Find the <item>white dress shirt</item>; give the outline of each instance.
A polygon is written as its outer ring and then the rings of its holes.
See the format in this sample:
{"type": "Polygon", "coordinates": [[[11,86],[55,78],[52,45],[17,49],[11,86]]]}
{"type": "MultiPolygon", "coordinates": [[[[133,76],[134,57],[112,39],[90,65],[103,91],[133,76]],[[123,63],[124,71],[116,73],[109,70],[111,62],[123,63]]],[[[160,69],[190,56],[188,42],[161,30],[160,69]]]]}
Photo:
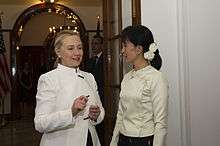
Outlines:
{"type": "Polygon", "coordinates": [[[84,72],[78,69],[71,68],[58,64],[57,68],[45,74],[41,75],[38,82],[38,89],[36,97],[37,102],[34,121],[35,123],[35,127],[39,132],[44,133],[41,140],[40,146],[86,146],[87,137],[88,129],[90,130],[94,146],[100,146],[99,140],[94,126],[102,121],[104,117],[104,108],[103,108],[97,91],[97,87],[96,83],[92,74],[84,72]],[[73,117],[72,114],[71,108],[75,99],[83,95],[89,95],[87,105],[85,109],[73,117]],[[94,104],[100,106],[101,113],[96,122],[92,121],[88,119],[84,120],[88,115],[89,106],[94,104]]]}
{"type": "Polygon", "coordinates": [[[132,70],[124,76],[123,80],[121,84],[121,90],[120,95],[119,106],[115,128],[113,134],[112,140],[110,146],[117,146],[118,141],[119,137],[119,133],[122,133],[124,135],[132,137],[144,137],[154,135],[154,139],[153,146],[165,146],[165,139],[167,132],[167,127],[168,105],[168,86],[167,82],[162,73],[157,70],[151,66],[146,67],[136,71],[132,70]]]}

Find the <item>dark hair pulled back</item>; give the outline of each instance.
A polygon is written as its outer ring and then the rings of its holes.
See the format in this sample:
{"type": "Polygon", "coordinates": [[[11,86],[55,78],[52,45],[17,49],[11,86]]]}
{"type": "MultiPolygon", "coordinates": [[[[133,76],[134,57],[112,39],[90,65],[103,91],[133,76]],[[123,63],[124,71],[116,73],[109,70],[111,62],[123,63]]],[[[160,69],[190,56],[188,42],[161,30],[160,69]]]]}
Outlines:
{"type": "MultiPolygon", "coordinates": [[[[121,37],[122,43],[126,43],[126,41],[130,41],[132,43],[136,46],[142,46],[143,48],[143,53],[147,52],[149,51],[149,47],[153,42],[154,44],[154,40],[152,32],[146,26],[140,25],[132,25],[134,26],[129,26],[123,29],[122,34],[121,32],[121,37]]],[[[150,62],[152,66],[159,70],[160,69],[162,64],[162,60],[158,49],[154,52],[155,54],[154,59],[151,61],[150,62]]]]}

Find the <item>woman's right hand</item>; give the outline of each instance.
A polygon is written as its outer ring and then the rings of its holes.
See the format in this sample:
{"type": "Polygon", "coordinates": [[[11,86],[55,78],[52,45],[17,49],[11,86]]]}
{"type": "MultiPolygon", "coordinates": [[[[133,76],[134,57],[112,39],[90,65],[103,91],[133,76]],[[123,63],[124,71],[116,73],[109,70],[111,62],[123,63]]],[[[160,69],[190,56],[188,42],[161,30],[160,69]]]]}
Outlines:
{"type": "Polygon", "coordinates": [[[75,99],[71,109],[72,109],[72,113],[74,117],[75,115],[86,107],[86,102],[87,104],[88,98],[85,96],[81,96],[75,99]]]}

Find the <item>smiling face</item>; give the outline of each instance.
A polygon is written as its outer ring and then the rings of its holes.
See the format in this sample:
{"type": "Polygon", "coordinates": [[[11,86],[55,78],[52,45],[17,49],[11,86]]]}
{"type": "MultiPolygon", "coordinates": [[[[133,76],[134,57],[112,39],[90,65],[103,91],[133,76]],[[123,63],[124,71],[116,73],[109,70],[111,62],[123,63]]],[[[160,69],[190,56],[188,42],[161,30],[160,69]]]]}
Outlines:
{"type": "Polygon", "coordinates": [[[80,64],[82,60],[83,54],[82,43],[80,37],[77,35],[67,35],[69,36],[64,36],[62,40],[61,39],[61,43],[62,45],[60,47],[55,49],[55,51],[57,55],[60,59],[61,60],[61,64],[68,67],[77,68],[80,64]]]}

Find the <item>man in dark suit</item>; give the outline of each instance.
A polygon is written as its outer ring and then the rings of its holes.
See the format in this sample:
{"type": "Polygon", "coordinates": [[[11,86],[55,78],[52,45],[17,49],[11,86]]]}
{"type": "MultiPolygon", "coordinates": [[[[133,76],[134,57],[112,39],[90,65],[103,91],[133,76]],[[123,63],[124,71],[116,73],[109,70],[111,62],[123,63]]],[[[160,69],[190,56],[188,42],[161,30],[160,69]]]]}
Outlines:
{"type": "MultiPolygon", "coordinates": [[[[103,61],[103,56],[102,52],[103,46],[103,37],[98,34],[93,37],[91,44],[92,53],[92,57],[88,60],[86,62],[86,68],[85,68],[88,72],[92,73],[97,83],[98,90],[100,97],[102,103],[104,108],[104,78],[103,61]]],[[[96,127],[97,132],[100,140],[101,145],[104,145],[104,127],[103,122],[99,124],[96,127]]]]}
{"type": "Polygon", "coordinates": [[[102,52],[103,46],[103,38],[99,35],[95,35],[92,40],[91,46],[92,48],[92,57],[87,61],[86,66],[86,70],[94,75],[95,80],[96,80],[100,97],[103,105],[104,103],[104,82],[103,62],[103,56],[102,52]]]}

